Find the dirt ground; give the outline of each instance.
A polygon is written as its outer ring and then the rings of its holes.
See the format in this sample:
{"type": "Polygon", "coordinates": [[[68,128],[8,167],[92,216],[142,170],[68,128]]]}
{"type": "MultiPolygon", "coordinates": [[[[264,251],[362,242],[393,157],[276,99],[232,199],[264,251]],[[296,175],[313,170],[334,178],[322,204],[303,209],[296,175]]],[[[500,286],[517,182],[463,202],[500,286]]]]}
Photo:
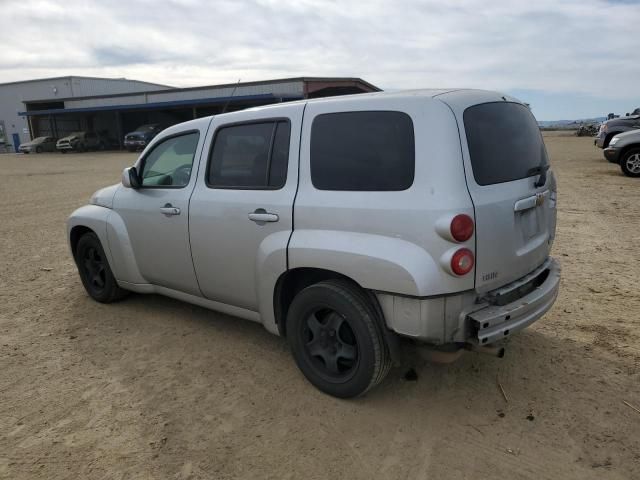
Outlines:
{"type": "Polygon", "coordinates": [[[271,335],[258,325],[157,296],[132,296],[119,304],[103,305],[91,301],[84,292],[66,245],[64,219],[98,188],[118,181],[122,168],[135,160],[131,153],[0,155],[0,478],[76,479],[253,478],[292,479],[486,479],[640,479],[640,414],[623,401],[640,408],[640,181],[623,177],[618,167],[607,163],[590,139],[547,133],[546,140],[559,182],[559,220],[554,253],[563,263],[561,295],[554,308],[531,328],[511,338],[504,359],[468,353],[452,365],[428,364],[413,354],[405,366],[393,369],[386,382],[363,398],[345,402],[326,396],[310,386],[296,368],[284,340],[271,335]],[[409,366],[416,367],[417,382],[403,379],[409,366]]]}

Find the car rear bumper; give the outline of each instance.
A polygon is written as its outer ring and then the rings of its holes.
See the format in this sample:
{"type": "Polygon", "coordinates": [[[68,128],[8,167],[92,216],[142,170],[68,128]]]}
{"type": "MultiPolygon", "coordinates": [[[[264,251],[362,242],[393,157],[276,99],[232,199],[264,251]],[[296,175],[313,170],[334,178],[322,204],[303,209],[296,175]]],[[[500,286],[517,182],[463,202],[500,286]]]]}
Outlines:
{"type": "Polygon", "coordinates": [[[550,257],[537,268],[522,278],[480,296],[476,291],[472,290],[449,295],[423,298],[409,297],[383,292],[375,292],[388,329],[403,337],[407,337],[430,345],[473,344],[482,346],[488,345],[527,327],[546,313],[553,304],[558,294],[560,275],[560,267],[557,261],[550,257]]]}
{"type": "Polygon", "coordinates": [[[507,296],[539,278],[540,284],[527,294],[509,303],[502,305],[490,303],[485,307],[468,314],[468,319],[472,322],[471,329],[474,333],[469,339],[470,343],[485,345],[491,344],[527,327],[544,315],[553,305],[557,297],[559,290],[561,268],[558,262],[550,257],[541,267],[531,274],[518,281],[504,287],[493,293],[492,297],[496,299],[496,295],[507,296]]]}
{"type": "Polygon", "coordinates": [[[594,145],[600,148],[604,148],[605,136],[599,134],[594,140],[594,145]]]}

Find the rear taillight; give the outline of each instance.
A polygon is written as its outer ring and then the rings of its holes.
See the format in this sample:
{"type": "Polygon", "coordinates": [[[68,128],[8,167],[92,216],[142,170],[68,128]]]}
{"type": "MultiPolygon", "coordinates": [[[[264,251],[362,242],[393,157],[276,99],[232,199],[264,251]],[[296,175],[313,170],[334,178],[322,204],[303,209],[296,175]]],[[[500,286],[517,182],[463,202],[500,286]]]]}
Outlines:
{"type": "Polygon", "coordinates": [[[466,248],[461,248],[454,253],[451,259],[451,269],[455,274],[460,276],[464,275],[468,273],[473,269],[474,263],[474,256],[472,251],[466,248]]]}
{"type": "Polygon", "coordinates": [[[474,230],[474,223],[471,217],[465,214],[458,214],[453,218],[451,222],[450,227],[451,236],[458,242],[462,242],[466,241],[472,237],[474,230]]]}

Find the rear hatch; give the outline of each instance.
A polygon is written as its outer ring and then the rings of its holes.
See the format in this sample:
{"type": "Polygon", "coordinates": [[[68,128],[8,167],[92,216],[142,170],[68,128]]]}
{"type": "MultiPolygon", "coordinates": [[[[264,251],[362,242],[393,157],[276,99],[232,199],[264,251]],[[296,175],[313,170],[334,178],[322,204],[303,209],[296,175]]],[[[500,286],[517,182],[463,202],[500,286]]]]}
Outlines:
{"type": "Polygon", "coordinates": [[[468,189],[474,204],[476,227],[476,291],[484,292],[497,288],[525,276],[544,263],[549,254],[555,233],[556,215],[556,188],[542,136],[535,119],[527,106],[515,100],[491,92],[471,91],[457,91],[439,97],[453,109],[459,125],[468,189]]]}

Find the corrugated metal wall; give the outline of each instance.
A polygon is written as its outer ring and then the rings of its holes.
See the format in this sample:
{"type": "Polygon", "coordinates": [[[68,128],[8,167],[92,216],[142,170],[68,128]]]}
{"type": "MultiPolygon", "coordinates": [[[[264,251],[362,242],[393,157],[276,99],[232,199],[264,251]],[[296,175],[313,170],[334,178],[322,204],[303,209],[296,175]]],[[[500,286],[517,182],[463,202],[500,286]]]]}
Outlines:
{"type": "Polygon", "coordinates": [[[167,87],[141,81],[122,79],[106,79],[82,77],[62,77],[58,78],[0,84],[0,120],[4,122],[7,137],[10,142],[13,133],[18,133],[21,143],[30,140],[30,136],[28,132],[28,123],[26,117],[20,117],[17,113],[25,110],[25,102],[46,100],[54,102],[58,99],[73,97],[93,95],[106,95],[159,90],[166,90],[167,87]]]}
{"type": "Polygon", "coordinates": [[[219,87],[206,87],[194,89],[171,91],[151,92],[139,95],[126,95],[107,98],[91,98],[65,101],[65,108],[86,108],[104,106],[141,104],[163,102],[200,99],[235,96],[242,96],[268,94],[272,94],[276,96],[303,96],[303,81],[293,81],[291,82],[283,82],[265,83],[253,85],[247,85],[219,87]]]}

